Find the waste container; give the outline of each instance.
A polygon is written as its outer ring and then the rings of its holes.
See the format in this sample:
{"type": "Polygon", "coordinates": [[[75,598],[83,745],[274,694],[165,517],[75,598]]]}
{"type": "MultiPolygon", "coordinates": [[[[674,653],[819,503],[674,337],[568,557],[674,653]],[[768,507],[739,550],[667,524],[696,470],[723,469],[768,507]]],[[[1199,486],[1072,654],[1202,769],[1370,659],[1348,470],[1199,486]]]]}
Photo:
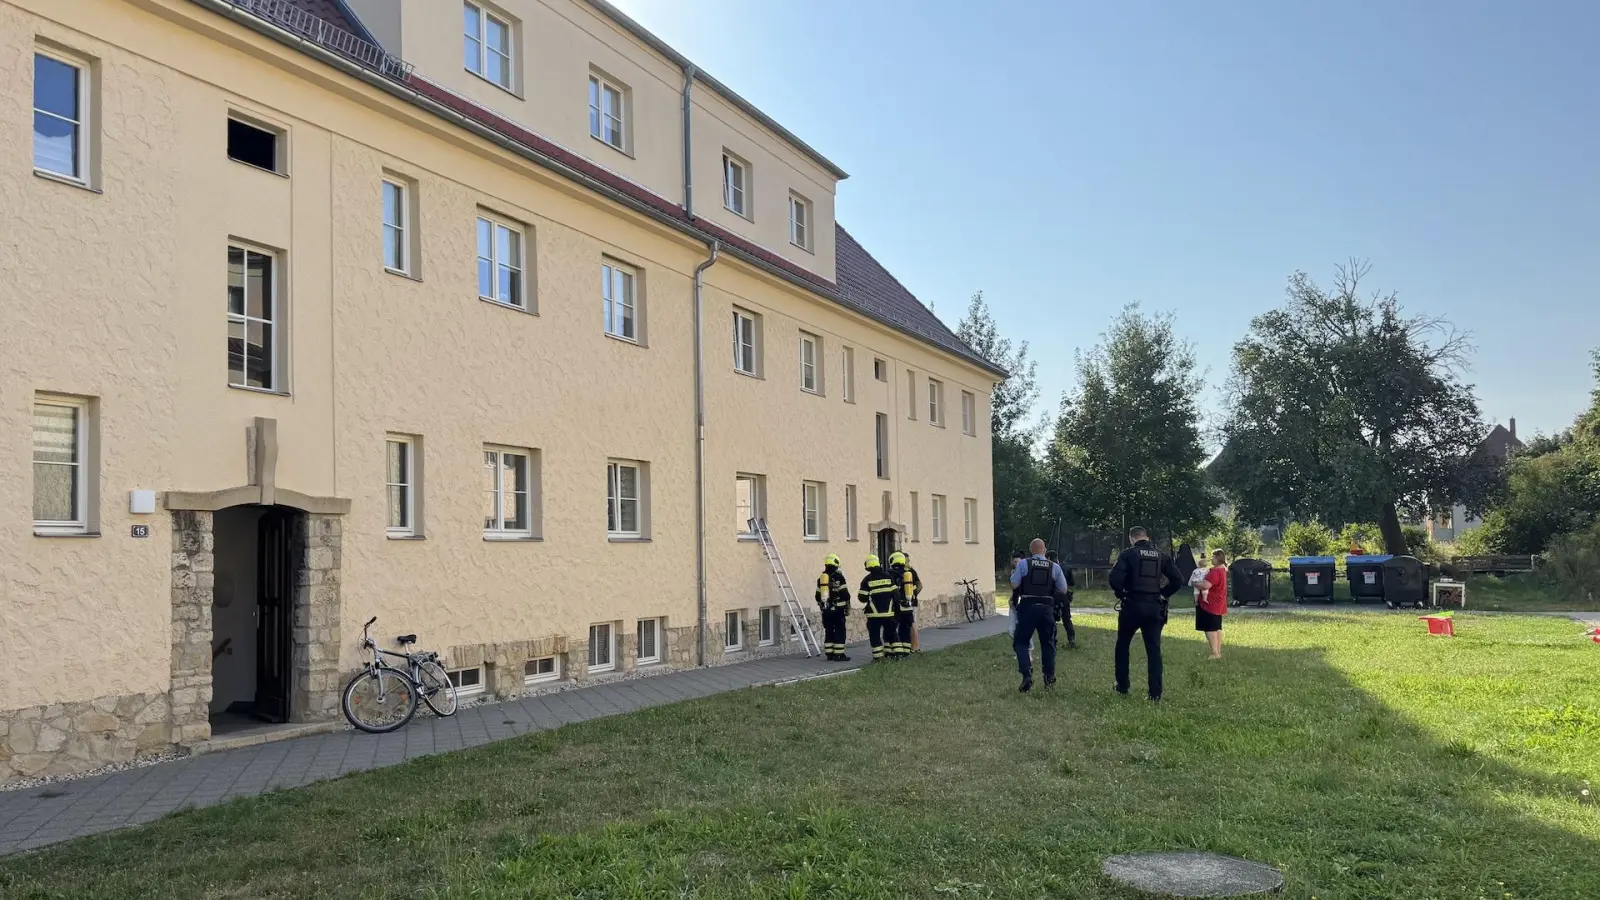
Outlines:
{"type": "Polygon", "coordinates": [[[1270,604],[1270,594],[1272,565],[1260,559],[1243,558],[1236,560],[1229,568],[1230,580],[1229,591],[1230,605],[1237,607],[1254,603],[1264,607],[1270,604]]]}
{"type": "Polygon", "coordinates": [[[1306,557],[1290,557],[1289,562],[1289,569],[1294,600],[1300,603],[1310,600],[1333,602],[1333,585],[1336,569],[1336,559],[1331,556],[1308,556],[1306,557]]]}
{"type": "Polygon", "coordinates": [[[1412,607],[1424,608],[1430,603],[1428,574],[1425,566],[1419,559],[1409,556],[1395,556],[1382,563],[1383,598],[1385,605],[1392,609],[1412,607]]]}
{"type": "Polygon", "coordinates": [[[1393,557],[1389,555],[1351,555],[1346,558],[1346,575],[1349,585],[1351,599],[1359,602],[1363,601],[1376,602],[1383,600],[1383,564],[1393,557]]]}

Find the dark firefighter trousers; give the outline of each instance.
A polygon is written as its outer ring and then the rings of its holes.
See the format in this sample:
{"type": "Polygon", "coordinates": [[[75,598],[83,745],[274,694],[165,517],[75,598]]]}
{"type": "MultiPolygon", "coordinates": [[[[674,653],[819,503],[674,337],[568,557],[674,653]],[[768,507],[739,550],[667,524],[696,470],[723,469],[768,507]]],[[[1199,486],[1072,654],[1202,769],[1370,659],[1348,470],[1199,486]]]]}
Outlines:
{"type": "Polygon", "coordinates": [[[892,645],[897,641],[898,629],[894,615],[873,615],[869,613],[867,620],[867,629],[873,660],[880,660],[892,655],[892,645]]]}
{"type": "Polygon", "coordinates": [[[915,618],[915,609],[897,609],[895,616],[896,637],[892,647],[892,653],[898,657],[907,657],[911,652],[911,640],[915,618]]]}
{"type": "Polygon", "coordinates": [[[1043,673],[1046,680],[1053,680],[1055,676],[1056,646],[1056,633],[1052,602],[1048,599],[1025,598],[1020,601],[1016,611],[1017,619],[1013,645],[1016,654],[1019,673],[1026,678],[1032,678],[1031,646],[1036,633],[1040,644],[1043,673]]]}
{"type": "Polygon", "coordinates": [[[847,640],[846,635],[847,609],[841,608],[825,608],[822,612],[822,621],[824,632],[824,643],[823,647],[826,654],[833,655],[845,653],[847,640]]]}
{"type": "Polygon", "coordinates": [[[1122,600],[1118,618],[1118,632],[1115,650],[1115,685],[1117,692],[1126,693],[1130,690],[1130,646],[1136,632],[1141,635],[1147,656],[1148,678],[1148,696],[1159,699],[1163,691],[1163,664],[1161,654],[1161,632],[1166,620],[1165,604],[1158,595],[1134,595],[1122,600]]]}

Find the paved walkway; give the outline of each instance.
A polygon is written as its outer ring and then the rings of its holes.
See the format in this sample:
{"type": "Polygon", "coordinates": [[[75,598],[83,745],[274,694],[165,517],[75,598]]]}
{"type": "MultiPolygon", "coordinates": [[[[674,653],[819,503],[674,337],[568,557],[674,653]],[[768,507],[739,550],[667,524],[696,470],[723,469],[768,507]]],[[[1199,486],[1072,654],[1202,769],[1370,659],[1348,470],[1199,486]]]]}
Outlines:
{"type": "MultiPolygon", "coordinates": [[[[804,657],[784,656],[603,684],[464,709],[449,719],[419,717],[399,731],[385,735],[370,735],[348,730],[188,757],[168,763],[0,794],[0,855],[151,821],[186,807],[202,807],[396,764],[423,756],[468,748],[573,723],[745,688],[859,668],[871,652],[863,645],[850,648],[856,663],[843,667],[804,657]]],[[[919,639],[924,650],[934,650],[1008,631],[1009,619],[1002,614],[975,624],[922,629],[919,639]]]]}

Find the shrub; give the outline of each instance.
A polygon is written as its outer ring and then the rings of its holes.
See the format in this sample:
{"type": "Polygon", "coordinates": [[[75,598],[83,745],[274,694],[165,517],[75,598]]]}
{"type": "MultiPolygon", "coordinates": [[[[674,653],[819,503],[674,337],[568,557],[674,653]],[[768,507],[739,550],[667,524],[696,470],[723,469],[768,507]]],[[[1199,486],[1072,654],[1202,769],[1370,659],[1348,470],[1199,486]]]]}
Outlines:
{"type": "Polygon", "coordinates": [[[1219,528],[1205,539],[1205,546],[1212,550],[1222,549],[1230,561],[1241,558],[1257,558],[1263,549],[1259,529],[1248,526],[1239,520],[1236,513],[1231,513],[1228,517],[1220,523],[1219,528]]]}
{"type": "Polygon", "coordinates": [[[1332,554],[1337,539],[1330,529],[1318,521],[1314,520],[1308,523],[1295,522],[1288,525],[1284,532],[1282,544],[1284,551],[1290,556],[1319,556],[1332,554]]]}
{"type": "Polygon", "coordinates": [[[1402,529],[1406,547],[1406,552],[1410,555],[1425,560],[1430,560],[1434,555],[1434,546],[1428,529],[1424,526],[1404,525],[1402,529]]]}
{"type": "Polygon", "coordinates": [[[1368,553],[1375,552],[1383,547],[1383,541],[1381,531],[1376,524],[1364,523],[1347,523],[1341,530],[1338,537],[1339,550],[1346,551],[1357,545],[1368,553]]]}
{"type": "Polygon", "coordinates": [[[1494,530],[1481,526],[1461,534],[1455,539],[1454,549],[1455,555],[1468,556],[1484,556],[1496,553],[1497,549],[1492,540],[1495,534],[1494,530]]]}
{"type": "Polygon", "coordinates": [[[1540,578],[1568,597],[1592,599],[1596,586],[1600,584],[1600,523],[1588,529],[1560,536],[1553,540],[1544,562],[1537,571],[1540,578]]]}

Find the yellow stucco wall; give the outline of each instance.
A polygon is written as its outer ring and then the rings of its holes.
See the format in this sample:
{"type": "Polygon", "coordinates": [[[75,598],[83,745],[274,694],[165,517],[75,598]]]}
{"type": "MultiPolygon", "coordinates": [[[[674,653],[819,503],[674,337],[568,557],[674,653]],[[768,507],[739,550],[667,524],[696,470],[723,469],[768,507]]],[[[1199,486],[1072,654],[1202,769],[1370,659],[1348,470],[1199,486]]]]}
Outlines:
{"type": "MultiPolygon", "coordinates": [[[[280,488],[352,500],[343,533],[343,668],[354,666],[360,623],[377,614],[388,631],[417,630],[431,647],[584,635],[589,623],[665,615],[671,628],[695,624],[691,277],[706,249],[451,126],[182,0],[0,0],[0,162],[0,373],[0,709],[166,689],[170,673],[171,541],[169,517],[129,515],[129,490],[217,491],[246,483],[246,428],[256,415],[278,420],[280,488]],[[99,538],[38,538],[31,533],[31,400],[37,390],[98,398],[99,538]],[[28,92],[35,41],[50,41],[96,59],[103,144],[96,192],[33,175],[28,92]],[[284,252],[291,355],[289,393],[281,397],[226,388],[225,248],[231,237],[284,252]],[[482,447],[486,442],[537,448],[541,461],[543,541],[499,544],[482,539],[482,447]],[[534,316],[476,299],[473,218],[481,206],[528,224],[534,316]],[[383,455],[387,431],[421,435],[426,539],[396,542],[385,537],[383,455]],[[422,278],[394,276],[381,269],[379,177],[386,170],[416,182],[422,278]],[[651,541],[618,545],[605,536],[606,459],[640,459],[650,464],[651,541]],[[604,337],[597,283],[602,255],[639,267],[648,329],[644,347],[604,337]],[[225,120],[231,108],[286,128],[291,150],[288,178],[251,169],[225,158],[225,120]],[[129,537],[134,523],[150,525],[150,539],[129,537]]],[[[922,543],[912,549],[932,598],[991,570],[988,374],[728,259],[708,271],[705,304],[709,617],[779,602],[758,547],[732,535],[734,473],[766,475],[771,523],[796,579],[804,585],[824,551],[839,552],[855,572],[887,489],[903,522],[907,491],[950,496],[951,543],[922,543]],[[755,380],[732,371],[728,319],[733,304],[763,315],[766,377],[755,380]],[[905,419],[903,366],[946,380],[949,428],[905,419]],[[828,542],[801,543],[800,481],[828,483],[828,542]],[[826,396],[800,391],[797,342],[800,325],[824,338],[826,396]],[[893,479],[874,476],[873,412],[891,412],[893,479]],[[858,484],[862,543],[844,542],[844,484],[858,484]],[[856,347],[856,404],[841,399],[840,352],[856,347]],[[979,542],[961,541],[961,497],[979,498],[979,542]],[[978,394],[977,436],[960,433],[960,389],[978,394]],[[872,380],[874,355],[894,363],[887,385],[872,380]]]]}

